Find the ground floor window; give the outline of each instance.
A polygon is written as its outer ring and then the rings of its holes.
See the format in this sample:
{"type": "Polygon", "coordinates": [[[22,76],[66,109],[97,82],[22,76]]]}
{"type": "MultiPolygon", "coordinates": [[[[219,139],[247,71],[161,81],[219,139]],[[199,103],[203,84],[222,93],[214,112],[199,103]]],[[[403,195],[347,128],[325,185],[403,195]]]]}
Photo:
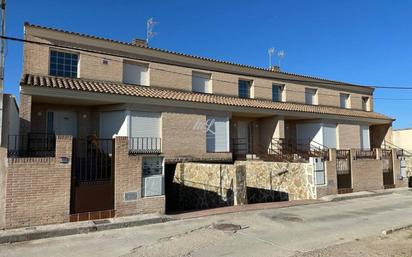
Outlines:
{"type": "Polygon", "coordinates": [[[326,181],[325,180],[325,173],[324,160],[321,158],[313,158],[313,161],[312,161],[314,169],[314,175],[315,185],[325,185],[326,181]]]}
{"type": "Polygon", "coordinates": [[[164,194],[164,174],[163,170],[164,164],[162,157],[144,157],[142,161],[142,197],[158,196],[164,194]]]}
{"type": "Polygon", "coordinates": [[[206,136],[207,152],[229,152],[229,121],[228,117],[218,117],[208,116],[206,126],[206,136]]]}

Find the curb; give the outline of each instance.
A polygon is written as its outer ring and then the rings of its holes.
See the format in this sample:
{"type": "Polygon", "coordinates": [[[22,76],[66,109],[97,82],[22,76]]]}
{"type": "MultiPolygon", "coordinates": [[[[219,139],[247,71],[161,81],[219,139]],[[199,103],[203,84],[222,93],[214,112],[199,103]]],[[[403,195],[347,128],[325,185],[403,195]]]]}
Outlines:
{"type": "Polygon", "coordinates": [[[398,226],[400,227],[394,227],[390,229],[386,230],[383,230],[382,233],[384,235],[388,235],[393,233],[399,231],[407,229],[412,228],[412,224],[408,224],[410,225],[398,226]]]}
{"type": "Polygon", "coordinates": [[[365,198],[379,196],[385,195],[394,194],[394,192],[383,192],[381,193],[374,193],[361,195],[349,196],[344,196],[331,199],[329,202],[334,202],[348,200],[360,198],[365,198]]]}
{"type": "Polygon", "coordinates": [[[104,223],[100,224],[96,224],[92,222],[84,226],[75,227],[71,228],[64,228],[44,230],[42,231],[31,230],[20,231],[16,233],[8,235],[0,236],[0,244],[12,243],[42,239],[54,237],[59,237],[78,234],[84,234],[94,232],[116,229],[141,226],[162,223],[169,222],[175,219],[165,216],[161,216],[163,217],[159,217],[142,220],[134,220],[122,222],[104,223]]]}

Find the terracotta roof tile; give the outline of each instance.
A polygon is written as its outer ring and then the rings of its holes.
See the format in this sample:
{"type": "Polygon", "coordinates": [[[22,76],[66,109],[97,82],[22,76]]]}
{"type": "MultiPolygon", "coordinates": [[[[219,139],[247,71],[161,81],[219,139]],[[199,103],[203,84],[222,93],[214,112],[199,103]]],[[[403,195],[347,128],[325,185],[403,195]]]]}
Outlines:
{"type": "Polygon", "coordinates": [[[234,97],[181,91],[143,86],[128,85],[120,83],[81,79],[68,78],[38,75],[24,74],[20,84],[23,86],[30,86],[67,89],[79,91],[96,92],[100,93],[113,94],[141,97],[146,97],[173,100],[214,104],[258,108],[297,112],[324,114],[363,118],[367,118],[387,120],[393,120],[389,117],[375,112],[369,112],[358,110],[345,109],[333,107],[309,105],[285,102],[274,102],[266,100],[256,99],[245,99],[234,97]]]}

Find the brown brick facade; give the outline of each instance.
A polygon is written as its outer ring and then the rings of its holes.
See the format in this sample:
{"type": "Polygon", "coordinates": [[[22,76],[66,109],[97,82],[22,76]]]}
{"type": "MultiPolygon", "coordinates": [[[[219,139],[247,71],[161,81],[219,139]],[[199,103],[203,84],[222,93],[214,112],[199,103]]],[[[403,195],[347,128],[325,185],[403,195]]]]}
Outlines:
{"type": "Polygon", "coordinates": [[[142,156],[129,155],[128,146],[128,137],[115,137],[115,144],[115,204],[116,216],[123,216],[146,213],[165,213],[165,196],[147,197],[141,197],[142,183],[142,156]],[[125,192],[137,192],[138,197],[137,200],[125,201],[125,192]]]}
{"type": "Polygon", "coordinates": [[[10,228],[66,222],[69,220],[70,196],[71,166],[70,163],[66,164],[60,162],[62,156],[71,159],[72,151],[72,136],[57,136],[56,143],[56,158],[14,158],[8,160],[6,192],[6,227],[10,228]]]}
{"type": "Polygon", "coordinates": [[[0,229],[3,229],[5,226],[5,213],[6,207],[5,203],[6,199],[6,180],[7,168],[6,164],[7,160],[7,152],[6,148],[0,147],[0,229]]]}
{"type": "MultiPolygon", "coordinates": [[[[161,63],[154,61],[149,62],[142,60],[141,62],[149,64],[149,80],[151,86],[191,91],[192,89],[192,71],[198,71],[211,74],[212,78],[213,94],[234,96],[238,96],[238,83],[239,79],[249,80],[253,81],[251,92],[252,98],[272,100],[272,84],[275,83],[285,85],[285,98],[287,102],[305,103],[305,85],[292,82],[283,82],[275,79],[271,79],[220,72],[161,63]]],[[[80,54],[80,59],[79,74],[80,78],[93,79],[108,81],[121,82],[123,78],[123,60],[140,62],[137,60],[91,53],[84,53],[81,51],[74,51],[80,54]],[[103,62],[106,58],[107,62],[103,62]]],[[[24,73],[41,74],[49,74],[49,54],[50,50],[48,46],[33,44],[25,44],[24,49],[24,73]]],[[[339,107],[340,101],[340,93],[349,93],[351,96],[351,108],[356,109],[362,109],[362,96],[367,96],[371,98],[371,108],[373,105],[372,95],[359,93],[355,91],[348,91],[312,85],[309,87],[318,89],[318,104],[323,105],[339,107]]],[[[47,43],[52,43],[42,37],[36,35],[39,33],[48,33],[35,28],[27,26],[25,35],[26,39],[47,43]]],[[[89,38],[77,38],[74,42],[81,40],[87,44],[103,44],[89,38]]],[[[112,48],[116,48],[116,45],[105,42],[105,47],[112,48]]],[[[73,40],[77,37],[67,36],[65,40],[73,40]]]]}
{"type": "Polygon", "coordinates": [[[338,140],[337,145],[338,149],[359,149],[361,145],[360,138],[360,125],[354,124],[338,124],[337,128],[338,140]]]}
{"type": "Polygon", "coordinates": [[[381,160],[352,160],[351,164],[352,178],[352,187],[354,192],[383,189],[383,168],[381,160]]]}
{"type": "Polygon", "coordinates": [[[20,108],[19,112],[20,118],[20,134],[23,135],[31,131],[32,107],[32,95],[20,94],[20,108]]]}
{"type": "Polygon", "coordinates": [[[325,161],[324,165],[325,169],[325,179],[326,185],[317,186],[317,198],[320,198],[324,196],[329,195],[337,194],[337,183],[336,162],[336,150],[334,149],[330,149],[329,152],[329,159],[325,161]]]}

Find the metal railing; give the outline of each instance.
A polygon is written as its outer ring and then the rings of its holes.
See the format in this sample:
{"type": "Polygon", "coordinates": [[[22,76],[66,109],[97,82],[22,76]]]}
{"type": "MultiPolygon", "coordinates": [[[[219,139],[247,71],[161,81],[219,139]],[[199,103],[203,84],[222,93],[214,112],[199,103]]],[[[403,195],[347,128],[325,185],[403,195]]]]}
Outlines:
{"type": "Polygon", "coordinates": [[[89,139],[81,139],[75,138],[73,141],[73,157],[72,170],[74,177],[75,184],[84,183],[95,183],[111,181],[113,177],[112,172],[113,163],[112,162],[112,139],[101,139],[97,138],[89,139]]]}
{"type": "Polygon", "coordinates": [[[8,140],[7,151],[8,157],[55,157],[56,142],[56,138],[55,134],[39,133],[29,133],[25,135],[9,135],[8,140]]]}
{"type": "Polygon", "coordinates": [[[375,159],[377,158],[376,151],[374,150],[368,150],[359,149],[355,150],[355,159],[375,159]]]}
{"type": "Polygon", "coordinates": [[[408,155],[408,156],[412,156],[412,153],[392,143],[385,140],[384,140],[382,144],[382,149],[390,150],[391,149],[396,149],[397,158],[398,157],[408,155]]]}
{"type": "Polygon", "coordinates": [[[279,154],[279,151],[283,155],[289,156],[293,155],[297,156],[302,159],[307,160],[311,157],[322,157],[326,159],[329,157],[329,152],[327,147],[321,144],[314,141],[307,140],[287,139],[277,138],[279,139],[273,139],[270,147],[271,151],[275,150],[275,154],[279,154]]]}
{"type": "Polygon", "coordinates": [[[129,153],[132,154],[149,154],[153,153],[160,154],[162,145],[161,144],[161,138],[157,137],[129,137],[129,153]]]}

